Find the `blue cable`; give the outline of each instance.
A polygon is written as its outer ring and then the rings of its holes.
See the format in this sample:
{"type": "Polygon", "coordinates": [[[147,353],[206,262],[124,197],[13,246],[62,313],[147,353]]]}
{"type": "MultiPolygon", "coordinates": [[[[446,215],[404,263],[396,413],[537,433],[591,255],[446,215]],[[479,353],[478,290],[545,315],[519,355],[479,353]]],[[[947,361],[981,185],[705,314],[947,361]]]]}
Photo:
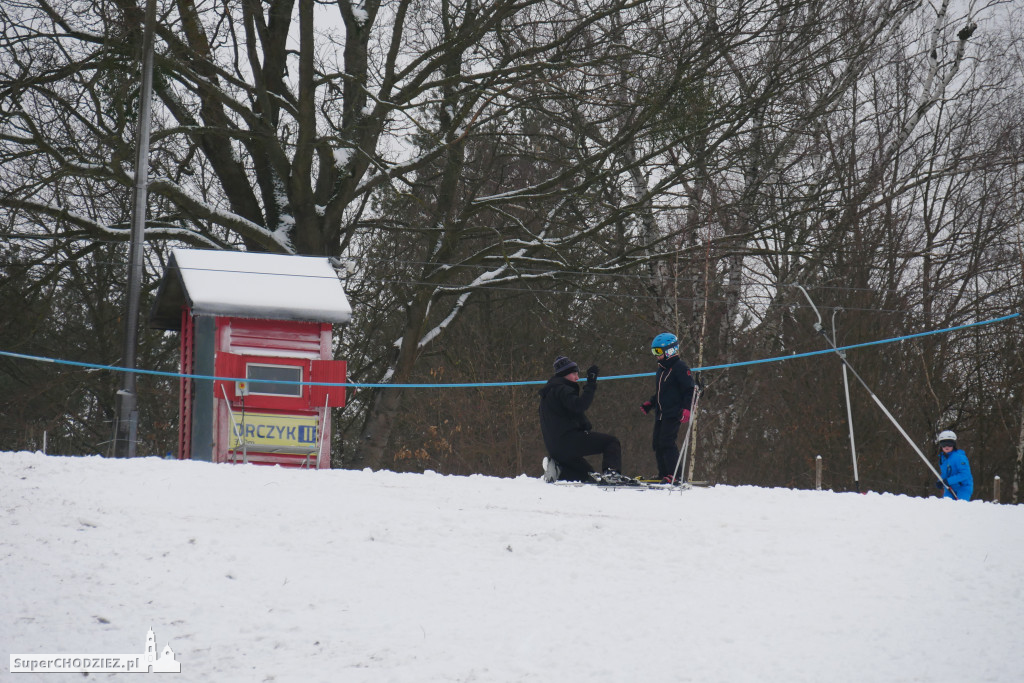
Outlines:
{"type": "MultiPolygon", "coordinates": [[[[1019,312],[993,319],[893,338],[810,352],[690,369],[695,372],[718,370],[810,357],[854,349],[890,343],[1006,321],[1020,316],[1019,312]]],[[[166,377],[235,382],[242,381],[254,382],[248,378],[231,378],[140,369],[131,370],[127,368],[43,357],[0,350],[0,356],[79,367],[96,370],[105,370],[166,377]]],[[[472,388],[545,385],[547,380],[534,381],[422,384],[362,383],[290,382],[274,382],[297,384],[305,386],[339,386],[357,388],[472,388]]],[[[602,380],[630,379],[655,376],[654,372],[603,377],[602,380]]]]}

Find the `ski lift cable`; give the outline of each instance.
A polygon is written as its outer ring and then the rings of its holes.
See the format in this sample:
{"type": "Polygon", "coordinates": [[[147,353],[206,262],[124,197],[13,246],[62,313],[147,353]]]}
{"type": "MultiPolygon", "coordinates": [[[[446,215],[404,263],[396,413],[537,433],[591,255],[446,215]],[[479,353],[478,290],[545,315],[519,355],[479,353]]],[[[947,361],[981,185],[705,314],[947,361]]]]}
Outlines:
{"type": "MultiPolygon", "coordinates": [[[[786,361],[881,345],[1007,321],[1020,317],[1018,312],[993,319],[891,338],[814,351],[732,363],[692,368],[693,372],[724,370],[761,364],[786,361]]],[[[251,381],[245,378],[192,374],[124,367],[53,358],[0,350],[0,357],[6,357],[97,370],[134,373],[160,377],[229,382],[251,381]]],[[[317,382],[307,381],[277,382],[308,386],[347,387],[357,389],[386,388],[434,389],[441,388],[478,388],[545,385],[547,380],[529,380],[525,381],[510,381],[426,384],[422,383],[317,382]]],[[[654,372],[605,376],[598,381],[606,381],[652,377],[654,372]]]]}

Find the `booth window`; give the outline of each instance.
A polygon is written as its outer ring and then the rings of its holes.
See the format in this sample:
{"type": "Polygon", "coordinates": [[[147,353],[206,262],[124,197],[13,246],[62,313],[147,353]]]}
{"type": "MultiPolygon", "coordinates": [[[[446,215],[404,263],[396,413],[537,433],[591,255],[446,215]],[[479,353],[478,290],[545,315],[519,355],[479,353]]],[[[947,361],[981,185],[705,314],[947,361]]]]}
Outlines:
{"type": "Polygon", "coordinates": [[[249,381],[249,394],[297,397],[302,397],[302,385],[297,383],[302,381],[302,368],[298,366],[284,366],[253,364],[247,364],[246,376],[249,381]]]}

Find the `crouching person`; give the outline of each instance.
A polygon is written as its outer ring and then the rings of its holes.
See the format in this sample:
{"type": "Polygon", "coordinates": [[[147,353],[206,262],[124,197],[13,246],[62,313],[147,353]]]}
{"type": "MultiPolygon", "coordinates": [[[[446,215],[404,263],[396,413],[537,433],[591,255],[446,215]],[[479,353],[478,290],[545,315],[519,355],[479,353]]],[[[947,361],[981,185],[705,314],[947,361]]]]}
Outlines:
{"type": "Polygon", "coordinates": [[[592,365],[587,371],[587,381],[581,392],[578,365],[565,356],[559,356],[554,363],[554,374],[540,391],[539,416],[544,443],[549,456],[544,461],[546,481],[602,481],[606,483],[618,483],[629,480],[621,475],[621,448],[619,440],[613,435],[592,431],[592,426],[585,413],[594,400],[599,367],[592,365]],[[586,456],[602,455],[603,477],[596,475],[586,456]]]}

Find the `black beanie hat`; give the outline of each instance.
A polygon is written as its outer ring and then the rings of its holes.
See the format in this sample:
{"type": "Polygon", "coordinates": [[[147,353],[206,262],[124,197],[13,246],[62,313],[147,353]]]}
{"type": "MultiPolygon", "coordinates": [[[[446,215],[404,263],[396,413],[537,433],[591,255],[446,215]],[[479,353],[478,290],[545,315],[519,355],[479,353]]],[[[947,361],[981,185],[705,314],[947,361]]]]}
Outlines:
{"type": "Polygon", "coordinates": [[[564,356],[558,356],[554,361],[553,366],[555,374],[559,376],[564,376],[574,371],[578,371],[578,367],[576,363],[564,356]]]}

